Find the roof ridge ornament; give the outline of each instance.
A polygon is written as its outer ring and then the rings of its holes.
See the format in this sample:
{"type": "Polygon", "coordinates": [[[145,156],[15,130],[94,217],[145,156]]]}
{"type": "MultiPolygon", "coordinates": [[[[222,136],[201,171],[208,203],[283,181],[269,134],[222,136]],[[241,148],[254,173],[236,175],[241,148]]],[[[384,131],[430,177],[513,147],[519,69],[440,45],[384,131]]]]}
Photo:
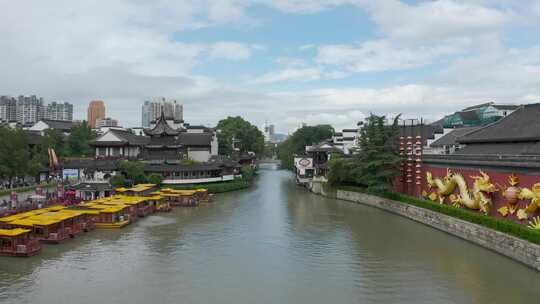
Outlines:
{"type": "Polygon", "coordinates": [[[161,113],[160,117],[156,122],[154,128],[145,130],[143,131],[148,135],[152,136],[163,135],[176,135],[181,131],[171,127],[167,121],[163,110],[161,113]]]}

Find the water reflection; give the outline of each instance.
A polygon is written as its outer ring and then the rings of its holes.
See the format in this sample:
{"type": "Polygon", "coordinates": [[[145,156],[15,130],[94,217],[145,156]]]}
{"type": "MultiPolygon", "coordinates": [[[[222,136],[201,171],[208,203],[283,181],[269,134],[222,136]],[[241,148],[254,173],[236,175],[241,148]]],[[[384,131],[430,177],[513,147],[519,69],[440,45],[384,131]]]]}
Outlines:
{"type": "Polygon", "coordinates": [[[195,208],[176,209],[172,212],[144,218],[123,230],[94,231],[80,238],[58,246],[46,246],[41,255],[27,259],[0,258],[0,303],[88,303],[106,302],[115,303],[176,303],[180,301],[187,303],[330,303],[459,303],[534,302],[540,295],[540,290],[536,272],[501,256],[412,221],[372,208],[315,196],[294,185],[289,173],[269,168],[263,168],[255,188],[217,196],[214,203],[195,208]]]}

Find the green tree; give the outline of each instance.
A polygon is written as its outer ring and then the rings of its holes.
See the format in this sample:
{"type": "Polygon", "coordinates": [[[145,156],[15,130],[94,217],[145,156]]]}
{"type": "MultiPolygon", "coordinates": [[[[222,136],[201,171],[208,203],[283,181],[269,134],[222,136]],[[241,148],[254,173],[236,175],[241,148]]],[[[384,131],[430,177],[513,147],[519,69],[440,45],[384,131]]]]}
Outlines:
{"type": "Polygon", "coordinates": [[[40,153],[47,153],[49,147],[53,148],[59,158],[67,155],[66,152],[65,137],[61,130],[54,129],[45,129],[41,144],[40,153]]]}
{"type": "Polygon", "coordinates": [[[120,171],[124,173],[125,177],[137,183],[142,180],[144,181],[145,180],[144,173],[144,164],[140,162],[123,160],[119,163],[119,167],[120,171]]]}
{"type": "Polygon", "coordinates": [[[316,144],[333,136],[335,130],[329,125],[319,125],[315,126],[305,126],[297,130],[277,147],[277,156],[281,163],[282,168],[293,170],[294,168],[294,155],[305,154],[305,146],[316,144]]]}
{"type": "Polygon", "coordinates": [[[343,159],[340,155],[336,153],[331,158],[328,164],[329,172],[327,177],[329,184],[333,185],[337,185],[346,183],[351,182],[351,173],[353,166],[353,162],[349,159],[343,159]]]}
{"type": "Polygon", "coordinates": [[[147,179],[149,183],[158,185],[161,184],[162,180],[163,180],[163,176],[161,174],[153,173],[154,174],[150,174],[147,179]]]}
{"type": "Polygon", "coordinates": [[[17,129],[13,130],[8,128],[0,127],[0,177],[9,179],[11,185],[14,177],[24,177],[30,173],[30,152],[28,146],[28,139],[26,133],[21,129],[17,129]]]}
{"type": "Polygon", "coordinates": [[[110,180],[111,185],[115,187],[115,188],[122,187],[126,186],[127,183],[125,178],[123,175],[119,174],[111,177],[110,180]]]}
{"type": "Polygon", "coordinates": [[[94,155],[94,150],[90,147],[90,142],[95,139],[96,135],[88,125],[86,121],[83,121],[81,124],[75,127],[71,131],[71,133],[67,139],[67,148],[69,156],[82,157],[86,157],[94,155]]]}
{"type": "Polygon", "coordinates": [[[233,144],[233,137],[236,142],[235,145],[240,151],[242,153],[250,151],[254,152],[258,155],[262,155],[264,151],[264,134],[255,126],[238,115],[237,117],[229,117],[220,121],[217,126],[218,131],[219,151],[220,155],[232,155],[234,151],[232,150],[233,144]]]}
{"type": "Polygon", "coordinates": [[[47,164],[44,164],[42,160],[39,156],[40,155],[34,155],[30,161],[28,170],[28,174],[32,176],[37,176],[46,165],[47,164]]]}
{"type": "Polygon", "coordinates": [[[395,118],[392,125],[385,125],[386,118],[383,116],[371,115],[366,121],[360,132],[359,145],[359,152],[355,157],[352,164],[350,173],[353,181],[365,187],[369,190],[380,191],[389,190],[391,182],[398,172],[399,157],[398,152],[392,143],[399,134],[399,126],[398,124],[399,116],[395,118]]]}
{"type": "Polygon", "coordinates": [[[241,169],[242,178],[249,181],[253,179],[256,173],[256,168],[252,168],[251,166],[243,166],[241,169]]]}

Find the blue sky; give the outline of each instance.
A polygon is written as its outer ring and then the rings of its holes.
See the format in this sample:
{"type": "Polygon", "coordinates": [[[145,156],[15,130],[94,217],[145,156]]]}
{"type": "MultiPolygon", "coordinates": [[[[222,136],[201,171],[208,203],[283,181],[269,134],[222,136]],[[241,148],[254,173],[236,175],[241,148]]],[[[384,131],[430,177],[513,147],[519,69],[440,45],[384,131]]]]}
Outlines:
{"type": "Polygon", "coordinates": [[[330,123],[339,129],[353,126],[370,113],[416,117],[434,120],[445,114],[473,104],[489,101],[516,104],[540,101],[540,49],[538,34],[540,19],[540,0],[474,0],[401,1],[395,0],[224,0],[147,1],[129,0],[107,1],[16,1],[0,0],[0,53],[0,69],[11,72],[0,75],[0,95],[37,94],[49,101],[66,101],[74,103],[77,118],[84,118],[87,104],[93,99],[103,99],[109,114],[126,126],[140,125],[140,106],[145,99],[162,96],[179,100],[184,104],[185,121],[212,126],[228,115],[240,115],[260,126],[268,119],[281,132],[291,132],[302,123],[330,123]]]}

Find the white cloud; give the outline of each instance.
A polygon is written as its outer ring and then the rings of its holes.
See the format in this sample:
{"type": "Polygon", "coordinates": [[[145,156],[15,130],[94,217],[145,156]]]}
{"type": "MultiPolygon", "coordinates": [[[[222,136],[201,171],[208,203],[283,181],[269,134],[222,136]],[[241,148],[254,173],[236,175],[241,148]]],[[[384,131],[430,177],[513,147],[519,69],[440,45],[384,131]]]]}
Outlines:
{"type": "Polygon", "coordinates": [[[349,128],[355,128],[358,122],[363,120],[369,115],[362,112],[353,110],[354,111],[350,111],[342,113],[325,113],[309,114],[305,116],[298,117],[296,116],[291,116],[287,117],[284,121],[287,126],[291,129],[295,129],[295,126],[300,126],[304,123],[310,125],[327,124],[333,126],[335,130],[340,130],[349,128]]]}
{"type": "Polygon", "coordinates": [[[494,94],[504,94],[508,96],[518,96],[520,93],[525,95],[540,91],[540,45],[528,48],[516,49],[502,49],[491,52],[485,52],[476,56],[470,56],[456,60],[442,71],[440,81],[454,86],[458,86],[463,88],[490,91],[494,94]]]}
{"type": "Polygon", "coordinates": [[[306,82],[321,79],[321,71],[317,68],[289,68],[281,70],[275,72],[271,72],[262,75],[252,80],[251,82],[257,84],[267,84],[279,82],[290,81],[295,81],[306,82]]]}
{"type": "Polygon", "coordinates": [[[384,33],[394,38],[399,39],[419,41],[447,39],[464,36],[473,36],[477,34],[484,34],[499,29],[506,24],[511,21],[511,14],[504,11],[477,4],[451,0],[426,1],[415,5],[406,4],[396,0],[365,1],[363,6],[367,8],[376,22],[384,33]]]}
{"type": "Polygon", "coordinates": [[[279,57],[274,61],[278,64],[290,67],[302,67],[307,65],[307,62],[303,59],[297,58],[283,57],[279,57]]]}
{"type": "Polygon", "coordinates": [[[316,48],[316,45],[312,44],[306,44],[308,45],[303,45],[299,47],[300,52],[301,51],[305,51],[316,48]]]}
{"type": "Polygon", "coordinates": [[[208,8],[209,19],[215,22],[222,23],[227,23],[233,20],[245,20],[248,18],[245,13],[245,4],[241,3],[241,1],[229,0],[214,0],[209,2],[209,10],[208,8]]]}
{"type": "Polygon", "coordinates": [[[225,59],[234,60],[242,60],[250,58],[252,54],[252,51],[257,50],[262,48],[256,45],[250,45],[241,43],[233,42],[216,42],[210,49],[210,54],[211,58],[225,59]]]}
{"type": "Polygon", "coordinates": [[[459,50],[453,47],[445,45],[439,46],[420,46],[413,48],[394,46],[390,40],[377,40],[364,42],[356,45],[325,45],[319,46],[316,61],[321,64],[344,66],[347,70],[357,72],[368,72],[392,70],[399,70],[419,67],[430,64],[440,57],[452,54],[459,52],[459,50]]]}
{"type": "MultiPolygon", "coordinates": [[[[75,4],[67,1],[46,2],[34,1],[10,2],[9,9],[0,11],[0,54],[5,61],[22,63],[33,62],[66,73],[78,73],[97,68],[121,65],[133,72],[145,75],[168,76],[177,76],[187,74],[202,56],[209,52],[216,58],[237,60],[248,58],[254,47],[235,42],[219,42],[215,44],[184,43],[174,39],[174,32],[209,25],[217,18],[213,16],[204,17],[208,11],[212,11],[214,6],[224,2],[214,3],[209,8],[196,1],[187,1],[155,3],[123,0],[112,3],[106,2],[107,9],[102,9],[105,2],[95,1],[79,1],[75,4]]],[[[219,18],[219,22],[235,22],[237,15],[233,14],[228,18],[219,18]]]]}
{"type": "Polygon", "coordinates": [[[285,12],[292,13],[297,13],[306,14],[315,13],[328,8],[350,3],[355,1],[347,0],[262,0],[262,2],[270,6],[285,12]]]}

